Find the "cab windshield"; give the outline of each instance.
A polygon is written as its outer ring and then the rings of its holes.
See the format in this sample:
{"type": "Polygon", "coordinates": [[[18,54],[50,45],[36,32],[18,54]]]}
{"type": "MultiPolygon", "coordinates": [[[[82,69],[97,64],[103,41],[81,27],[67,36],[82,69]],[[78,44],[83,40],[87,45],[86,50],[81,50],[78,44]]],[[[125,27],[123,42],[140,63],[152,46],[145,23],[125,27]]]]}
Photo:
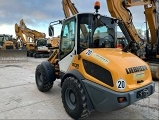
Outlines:
{"type": "Polygon", "coordinates": [[[2,46],[5,41],[10,41],[12,38],[12,36],[8,35],[0,35],[0,46],[2,46]]]}
{"type": "Polygon", "coordinates": [[[79,14],[78,17],[78,32],[77,37],[79,41],[79,45],[81,49],[92,48],[113,48],[115,47],[116,33],[116,24],[112,18],[109,18],[104,16],[100,16],[100,20],[99,18],[98,20],[99,16],[95,16],[92,14],[79,14]]]}
{"type": "Polygon", "coordinates": [[[37,45],[38,47],[42,46],[46,46],[47,44],[47,39],[38,39],[37,41],[37,45]]]}

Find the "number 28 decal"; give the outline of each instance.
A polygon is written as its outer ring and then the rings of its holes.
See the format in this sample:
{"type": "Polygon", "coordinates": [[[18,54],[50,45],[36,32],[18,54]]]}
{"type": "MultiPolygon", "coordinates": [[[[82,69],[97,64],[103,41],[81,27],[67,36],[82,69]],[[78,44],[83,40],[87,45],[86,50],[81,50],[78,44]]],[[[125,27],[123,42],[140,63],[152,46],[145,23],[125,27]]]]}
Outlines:
{"type": "Polygon", "coordinates": [[[117,88],[121,90],[125,89],[126,85],[126,83],[123,79],[119,79],[116,83],[117,88]]]}

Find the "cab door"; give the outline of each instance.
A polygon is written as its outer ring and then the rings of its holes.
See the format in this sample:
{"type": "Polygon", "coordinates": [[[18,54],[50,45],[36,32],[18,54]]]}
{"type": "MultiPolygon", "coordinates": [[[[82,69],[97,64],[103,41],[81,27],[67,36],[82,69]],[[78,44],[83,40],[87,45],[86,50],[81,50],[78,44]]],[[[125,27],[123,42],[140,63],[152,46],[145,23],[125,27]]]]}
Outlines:
{"type": "Polygon", "coordinates": [[[60,71],[64,73],[66,72],[69,67],[69,66],[71,63],[76,53],[77,45],[75,44],[76,28],[75,18],[70,18],[72,19],[69,19],[63,23],[63,25],[61,35],[60,45],[60,49],[59,52],[60,50],[59,61],[60,59],[59,63],[60,71]]]}

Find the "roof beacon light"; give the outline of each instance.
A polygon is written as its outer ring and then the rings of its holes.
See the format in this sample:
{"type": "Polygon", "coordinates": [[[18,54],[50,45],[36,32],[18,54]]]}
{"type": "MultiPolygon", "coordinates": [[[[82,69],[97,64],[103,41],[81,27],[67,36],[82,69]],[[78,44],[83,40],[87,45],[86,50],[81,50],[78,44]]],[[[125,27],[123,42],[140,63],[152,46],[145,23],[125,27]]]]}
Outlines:
{"type": "Polygon", "coordinates": [[[94,5],[94,9],[96,10],[96,13],[98,13],[98,11],[100,8],[100,2],[98,1],[96,1],[94,5]]]}

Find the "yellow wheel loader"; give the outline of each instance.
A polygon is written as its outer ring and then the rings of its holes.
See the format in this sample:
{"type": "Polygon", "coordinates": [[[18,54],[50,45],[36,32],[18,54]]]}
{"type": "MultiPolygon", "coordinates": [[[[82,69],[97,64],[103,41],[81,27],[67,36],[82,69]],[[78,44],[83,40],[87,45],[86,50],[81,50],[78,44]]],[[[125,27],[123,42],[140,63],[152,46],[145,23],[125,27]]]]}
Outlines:
{"type": "MultiPolygon", "coordinates": [[[[100,15],[97,10],[101,7],[97,4],[95,5],[96,11],[95,13],[79,13],[71,17],[58,22],[62,24],[61,36],[60,39],[59,49],[56,49],[48,59],[37,66],[35,73],[36,84],[38,89],[42,92],[46,92],[52,89],[55,80],[61,78],[61,92],[62,102],[65,109],[69,116],[75,119],[84,118],[88,116],[91,112],[95,110],[101,112],[107,112],[115,110],[121,109],[130,105],[137,101],[145,98],[149,96],[154,93],[155,84],[152,80],[152,78],[149,66],[142,60],[138,57],[131,53],[127,51],[122,51],[122,49],[117,49],[115,45],[116,45],[117,32],[117,25],[119,21],[116,19],[100,15]],[[113,36],[110,34],[109,29],[113,32],[113,36]]],[[[49,28],[49,35],[53,37],[54,31],[54,25],[57,23],[51,22],[49,28]]]]}
{"type": "Polygon", "coordinates": [[[0,34],[0,49],[4,49],[2,50],[9,49],[16,49],[15,45],[12,40],[12,36],[10,35],[4,34],[0,34]]]}
{"type": "Polygon", "coordinates": [[[12,36],[13,35],[4,34],[0,34],[0,62],[16,61],[26,61],[26,51],[22,50],[19,50],[18,42],[16,38],[15,40],[12,36]]]}

